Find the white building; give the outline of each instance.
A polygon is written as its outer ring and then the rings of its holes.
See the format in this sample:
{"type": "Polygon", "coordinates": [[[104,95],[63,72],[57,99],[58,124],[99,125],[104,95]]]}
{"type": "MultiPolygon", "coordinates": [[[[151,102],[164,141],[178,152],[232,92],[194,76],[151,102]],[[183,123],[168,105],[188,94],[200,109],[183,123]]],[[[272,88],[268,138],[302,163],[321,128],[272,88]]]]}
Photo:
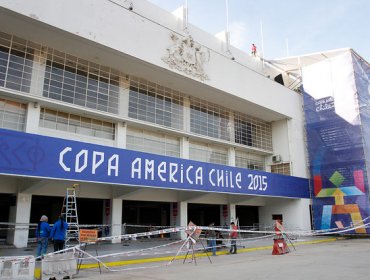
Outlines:
{"type": "MultiPolygon", "coordinates": [[[[186,225],[190,219],[197,224],[206,225],[211,222],[222,225],[238,218],[241,226],[260,224],[271,225],[275,217],[283,217],[285,224],[291,228],[310,229],[310,202],[308,194],[308,181],[296,177],[307,178],[302,101],[302,95],[272,79],[281,73],[258,58],[250,56],[179,18],[145,1],[98,0],[94,1],[0,0],[0,128],[5,129],[0,131],[0,222],[23,224],[35,223],[43,213],[53,222],[60,211],[67,187],[75,183],[80,185],[76,188],[80,224],[112,224],[112,230],[108,234],[121,235],[121,223],[148,225],[186,225]],[[107,159],[107,151],[113,151],[125,165],[125,155],[137,158],[153,157],[141,170],[128,171],[111,160],[102,175],[98,173],[107,159]],[[52,158],[59,144],[70,147],[59,151],[59,157],[52,158]],[[67,159],[74,149],[80,146],[80,152],[74,159],[67,159]],[[157,164],[157,160],[165,163],[156,167],[155,179],[151,164],[157,164]],[[130,178],[121,178],[118,169],[125,174],[132,174],[130,178]],[[33,141],[38,144],[24,148],[33,141]]],[[[17,247],[26,246],[28,238],[35,234],[23,228],[0,234],[17,247]]],[[[284,74],[283,80],[287,86],[294,82],[284,74]]]]}

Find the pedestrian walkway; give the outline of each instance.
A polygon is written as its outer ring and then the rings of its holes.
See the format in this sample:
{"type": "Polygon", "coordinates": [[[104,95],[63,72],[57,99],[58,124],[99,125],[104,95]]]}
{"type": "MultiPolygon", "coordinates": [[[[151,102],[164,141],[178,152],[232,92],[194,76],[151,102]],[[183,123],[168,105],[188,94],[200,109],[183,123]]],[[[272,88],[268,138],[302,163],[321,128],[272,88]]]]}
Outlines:
{"type": "Polygon", "coordinates": [[[132,270],[127,270],[119,272],[108,272],[104,271],[100,275],[98,270],[87,270],[79,275],[79,279],[95,279],[114,280],[123,279],[128,280],[147,279],[165,280],[200,279],[204,280],[219,279],[242,279],[265,280],[279,279],[290,280],[340,280],[345,279],[368,280],[370,276],[370,272],[368,264],[370,253],[370,239],[330,239],[331,242],[324,242],[323,238],[320,243],[311,243],[297,244],[296,250],[284,255],[271,255],[271,245],[270,248],[242,251],[235,255],[219,255],[216,257],[211,257],[212,264],[205,258],[197,258],[197,265],[188,262],[176,261],[169,265],[164,264],[160,266],[144,269],[145,265],[143,263],[142,269],[132,270]]]}
{"type": "MultiPolygon", "coordinates": [[[[172,268],[181,265],[187,266],[191,258],[189,257],[183,265],[183,260],[187,250],[186,245],[180,253],[179,250],[184,244],[182,240],[158,239],[145,239],[124,241],[120,244],[103,243],[95,245],[88,245],[85,251],[89,254],[100,257],[106,255],[101,260],[109,269],[101,267],[102,275],[104,279],[111,279],[105,277],[114,277],[118,272],[112,272],[119,270],[123,271],[142,270],[145,266],[146,270],[165,271],[172,268]],[[178,252],[179,255],[175,260],[174,257],[178,252]]],[[[238,255],[227,255],[229,248],[225,248],[226,244],[217,250],[217,257],[210,256],[213,268],[220,265],[220,259],[225,260],[227,262],[232,259],[237,261],[248,256],[270,256],[273,242],[271,238],[265,239],[252,239],[238,242],[238,255]]],[[[323,244],[338,242],[336,238],[320,237],[311,237],[298,240],[294,240],[294,245],[298,251],[294,251],[292,246],[290,255],[297,255],[305,245],[319,247],[323,244]]],[[[100,275],[99,265],[97,261],[93,259],[84,259],[81,265],[81,269],[78,276],[80,278],[88,278],[100,275]]],[[[0,255],[11,255],[16,256],[34,254],[36,248],[33,246],[25,249],[1,248],[0,255]]],[[[195,253],[194,255],[197,265],[211,265],[199,241],[195,247],[195,253]]],[[[40,263],[38,262],[35,269],[35,276],[40,277],[40,263]]],[[[167,279],[165,278],[153,278],[156,279],[167,279]]],[[[50,253],[53,249],[49,248],[50,253]]],[[[147,279],[145,278],[135,278],[138,279],[147,279]]]]}

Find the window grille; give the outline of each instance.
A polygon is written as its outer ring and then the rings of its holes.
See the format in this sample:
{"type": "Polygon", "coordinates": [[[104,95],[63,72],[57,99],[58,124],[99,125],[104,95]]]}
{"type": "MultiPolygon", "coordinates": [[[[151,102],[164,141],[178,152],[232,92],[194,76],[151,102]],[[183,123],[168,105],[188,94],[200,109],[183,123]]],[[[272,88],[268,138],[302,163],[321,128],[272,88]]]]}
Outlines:
{"type": "Polygon", "coordinates": [[[238,112],[234,113],[235,138],[235,142],[239,144],[245,145],[251,147],[272,151],[272,130],[271,123],[266,122],[246,115],[238,112]]]}
{"type": "Polygon", "coordinates": [[[27,108],[26,104],[24,104],[16,102],[3,99],[0,99],[0,127],[3,128],[20,131],[24,131],[25,130],[26,108],[27,108]]]}
{"type": "Polygon", "coordinates": [[[130,82],[129,101],[129,117],[154,123],[160,125],[177,129],[183,129],[183,99],[179,92],[170,89],[141,79],[132,78],[130,82]]]}
{"type": "Polygon", "coordinates": [[[275,173],[285,175],[291,175],[290,167],[290,163],[279,163],[281,164],[277,164],[271,165],[271,173],[275,173]]]}
{"type": "Polygon", "coordinates": [[[118,114],[119,94],[119,73],[107,67],[101,66],[91,62],[51,49],[48,50],[46,65],[44,85],[43,92],[43,96],[69,103],[79,105],[85,107],[115,114],[118,114]]]}
{"type": "Polygon", "coordinates": [[[245,168],[255,170],[260,170],[264,171],[265,170],[264,163],[264,157],[260,155],[253,154],[242,151],[236,151],[235,156],[235,163],[236,167],[245,168]]]}
{"type": "Polygon", "coordinates": [[[158,133],[149,131],[139,130],[141,129],[127,128],[127,138],[126,145],[127,149],[156,154],[167,156],[180,157],[180,142],[179,138],[165,134],[158,133]]]}
{"type": "Polygon", "coordinates": [[[46,128],[89,136],[112,140],[116,139],[115,138],[115,124],[108,122],[89,118],[81,116],[58,111],[53,110],[45,108],[41,108],[40,117],[40,126],[46,128]]]}
{"type": "Polygon", "coordinates": [[[215,104],[196,98],[191,98],[190,111],[190,126],[191,132],[207,136],[224,140],[230,140],[229,117],[229,113],[227,109],[215,104]]]}
{"type": "Polygon", "coordinates": [[[30,91],[32,67],[33,67],[34,49],[36,46],[23,39],[0,32],[0,86],[15,90],[29,93],[30,91]]]}
{"type": "Polygon", "coordinates": [[[205,162],[221,164],[226,165],[228,164],[228,149],[223,147],[210,144],[201,143],[197,142],[190,142],[189,153],[190,159],[193,160],[205,162]]]}

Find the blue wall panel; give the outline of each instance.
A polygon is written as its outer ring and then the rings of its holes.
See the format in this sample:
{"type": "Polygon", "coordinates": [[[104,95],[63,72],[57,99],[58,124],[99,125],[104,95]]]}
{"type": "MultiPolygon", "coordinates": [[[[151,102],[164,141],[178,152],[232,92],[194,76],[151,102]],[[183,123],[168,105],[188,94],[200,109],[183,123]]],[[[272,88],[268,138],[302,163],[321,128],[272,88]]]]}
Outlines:
{"type": "MultiPolygon", "coordinates": [[[[355,57],[351,57],[354,64],[355,74],[347,75],[348,79],[334,81],[332,85],[332,91],[327,92],[327,96],[318,96],[316,92],[308,92],[304,89],[304,106],[306,121],[306,128],[311,177],[313,182],[312,194],[313,200],[313,213],[314,229],[319,230],[324,230],[342,227],[360,226],[351,233],[366,233],[370,230],[362,227],[369,216],[369,201],[368,196],[369,190],[368,181],[369,141],[369,115],[361,112],[363,105],[368,103],[368,93],[369,81],[368,76],[364,79],[364,73],[369,73],[369,67],[365,71],[366,64],[359,65],[355,57]],[[345,91],[335,82],[342,83],[347,82],[354,86],[344,87],[352,90],[345,91]],[[343,106],[343,100],[349,100],[347,106],[343,106]],[[357,92],[354,87],[356,84],[357,92]]],[[[336,77],[344,72],[341,70],[353,66],[348,64],[348,59],[343,59],[343,64],[341,69],[331,67],[331,76],[336,77]]],[[[303,78],[304,88],[311,88],[305,82],[303,78]]],[[[333,65],[339,65],[337,61],[332,60],[333,65]]],[[[320,76],[317,80],[319,83],[320,76]]]]}

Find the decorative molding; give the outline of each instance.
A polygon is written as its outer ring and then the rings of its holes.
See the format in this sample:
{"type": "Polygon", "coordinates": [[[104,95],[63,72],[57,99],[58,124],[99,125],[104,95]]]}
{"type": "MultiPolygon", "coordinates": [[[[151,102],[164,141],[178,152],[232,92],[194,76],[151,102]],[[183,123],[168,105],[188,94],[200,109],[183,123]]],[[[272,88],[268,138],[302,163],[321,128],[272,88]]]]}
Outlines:
{"type": "Polygon", "coordinates": [[[208,63],[210,59],[210,54],[209,49],[204,48],[200,44],[196,43],[190,35],[182,38],[173,33],[172,33],[170,37],[174,44],[166,49],[167,53],[168,54],[161,59],[172,69],[176,69],[187,74],[198,78],[203,81],[209,79],[208,75],[205,73],[204,68],[205,63],[208,63]]]}

